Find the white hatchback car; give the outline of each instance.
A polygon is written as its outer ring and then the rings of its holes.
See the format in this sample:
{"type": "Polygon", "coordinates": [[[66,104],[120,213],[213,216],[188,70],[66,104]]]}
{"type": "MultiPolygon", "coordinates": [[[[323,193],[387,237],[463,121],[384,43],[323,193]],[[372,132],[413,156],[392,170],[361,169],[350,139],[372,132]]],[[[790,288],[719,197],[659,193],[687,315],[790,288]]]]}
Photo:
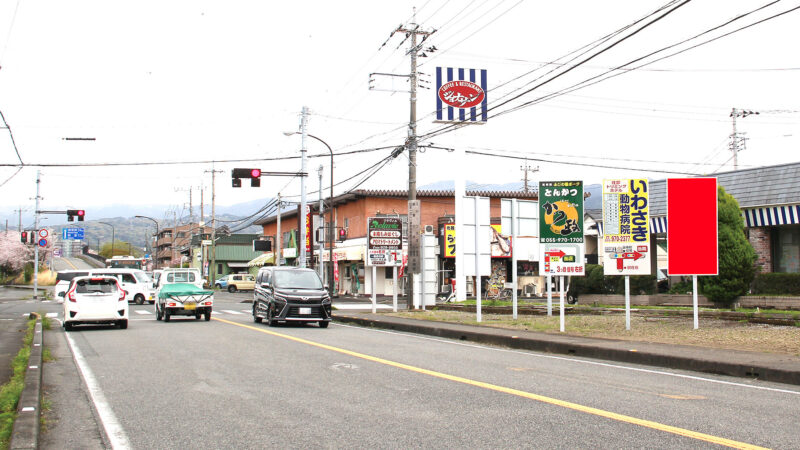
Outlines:
{"type": "Polygon", "coordinates": [[[122,329],[126,329],[128,324],[129,308],[125,292],[121,287],[117,278],[112,276],[82,276],[73,278],[64,296],[64,316],[63,326],[66,331],[71,331],[75,325],[84,324],[113,324],[122,329]]]}

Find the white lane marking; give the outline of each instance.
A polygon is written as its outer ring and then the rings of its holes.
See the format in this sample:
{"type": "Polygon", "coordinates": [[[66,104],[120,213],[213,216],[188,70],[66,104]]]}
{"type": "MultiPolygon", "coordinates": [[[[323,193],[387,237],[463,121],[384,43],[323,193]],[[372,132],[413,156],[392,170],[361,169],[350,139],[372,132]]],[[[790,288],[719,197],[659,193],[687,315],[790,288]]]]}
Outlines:
{"type": "MultiPolygon", "coordinates": [[[[334,303],[333,305],[336,309],[341,310],[372,310],[372,303],[334,303]]],[[[389,310],[393,308],[388,305],[380,304],[376,304],[376,309],[382,309],[389,310]]]]}
{"type": "Polygon", "coordinates": [[[503,349],[483,346],[475,344],[470,344],[438,338],[433,338],[402,332],[375,329],[337,323],[337,326],[360,329],[364,331],[392,334],[407,336],[419,339],[492,351],[505,352],[530,356],[540,358],[551,359],[583,364],[593,365],[645,373],[655,374],[706,382],[767,391],[800,395],[799,391],[790,390],[751,385],[682,374],[626,366],[557,356],[533,353],[535,351],[524,351],[509,349],[503,349]]]}
{"type": "Polygon", "coordinates": [[[153,312],[145,310],[134,310],[135,313],[142,315],[152,315],[153,313],[153,312]]]}
{"type": "Polygon", "coordinates": [[[57,314],[59,313],[53,312],[49,313],[46,313],[46,317],[51,318],[55,318],[59,315],[57,314]]]}
{"type": "Polygon", "coordinates": [[[77,366],[86,385],[93,403],[111,445],[113,449],[130,449],[131,447],[126,433],[114,414],[85,359],[70,335],[65,333],[68,344],[72,352],[77,366]]]}
{"type": "Polygon", "coordinates": [[[216,312],[222,312],[231,314],[236,315],[243,315],[244,313],[236,311],[230,310],[216,310],[216,312]]]}
{"type": "Polygon", "coordinates": [[[239,310],[244,314],[252,314],[252,310],[239,310]]]}

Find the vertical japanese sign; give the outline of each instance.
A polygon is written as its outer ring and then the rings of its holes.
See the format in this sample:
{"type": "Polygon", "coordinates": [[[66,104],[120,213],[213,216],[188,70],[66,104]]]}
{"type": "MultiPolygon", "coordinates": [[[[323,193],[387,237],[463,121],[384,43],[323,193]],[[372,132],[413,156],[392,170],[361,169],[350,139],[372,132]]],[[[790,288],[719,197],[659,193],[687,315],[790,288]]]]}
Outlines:
{"type": "Polygon", "coordinates": [[[718,275],[718,239],[717,204],[717,178],[678,178],[667,180],[667,241],[669,258],[668,269],[669,275],[718,275]]]}
{"type": "Polygon", "coordinates": [[[651,246],[650,241],[648,179],[613,179],[603,181],[602,201],[603,205],[603,225],[604,235],[603,239],[604,275],[651,275],[651,246]]]}
{"type": "Polygon", "coordinates": [[[456,247],[455,224],[444,224],[444,239],[443,244],[444,248],[443,255],[444,258],[455,258],[456,252],[456,247]]]}
{"type": "Polygon", "coordinates": [[[542,275],[550,274],[555,275],[584,275],[584,223],[583,216],[584,204],[583,181],[553,181],[549,182],[541,181],[539,185],[539,215],[540,271],[542,275]]]}

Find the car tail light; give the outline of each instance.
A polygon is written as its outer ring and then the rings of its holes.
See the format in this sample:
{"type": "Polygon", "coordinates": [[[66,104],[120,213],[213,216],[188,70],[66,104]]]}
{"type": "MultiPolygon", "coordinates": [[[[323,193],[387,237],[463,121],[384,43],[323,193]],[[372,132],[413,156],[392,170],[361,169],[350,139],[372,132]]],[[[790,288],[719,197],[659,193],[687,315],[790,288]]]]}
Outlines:
{"type": "Polygon", "coordinates": [[[168,302],[167,306],[172,307],[178,306],[177,305],[177,304],[173,302],[169,303],[168,302]]]}
{"type": "Polygon", "coordinates": [[[126,291],[125,291],[120,287],[119,283],[117,283],[117,287],[120,292],[119,300],[117,301],[124,301],[126,297],[126,291]]]}
{"type": "Polygon", "coordinates": [[[73,289],[69,290],[67,294],[67,297],[69,301],[76,302],[75,292],[75,288],[73,286],[73,289]]]}
{"type": "Polygon", "coordinates": [[[206,306],[209,306],[213,304],[211,303],[213,302],[208,301],[204,302],[205,307],[206,306]]]}

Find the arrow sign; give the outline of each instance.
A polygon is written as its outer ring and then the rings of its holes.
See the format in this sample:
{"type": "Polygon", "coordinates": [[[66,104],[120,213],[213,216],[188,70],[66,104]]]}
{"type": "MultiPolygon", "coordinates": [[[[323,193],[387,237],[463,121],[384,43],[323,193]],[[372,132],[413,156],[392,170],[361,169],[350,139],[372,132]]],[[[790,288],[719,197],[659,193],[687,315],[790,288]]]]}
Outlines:
{"type": "Polygon", "coordinates": [[[617,268],[619,272],[623,271],[624,265],[624,260],[629,259],[635,261],[644,257],[645,255],[637,251],[632,252],[628,252],[620,254],[618,253],[611,255],[611,258],[617,260],[617,268]]]}
{"type": "Polygon", "coordinates": [[[564,257],[566,254],[560,249],[557,250],[547,251],[545,253],[546,256],[551,257],[555,256],[558,257],[564,257]]]}

